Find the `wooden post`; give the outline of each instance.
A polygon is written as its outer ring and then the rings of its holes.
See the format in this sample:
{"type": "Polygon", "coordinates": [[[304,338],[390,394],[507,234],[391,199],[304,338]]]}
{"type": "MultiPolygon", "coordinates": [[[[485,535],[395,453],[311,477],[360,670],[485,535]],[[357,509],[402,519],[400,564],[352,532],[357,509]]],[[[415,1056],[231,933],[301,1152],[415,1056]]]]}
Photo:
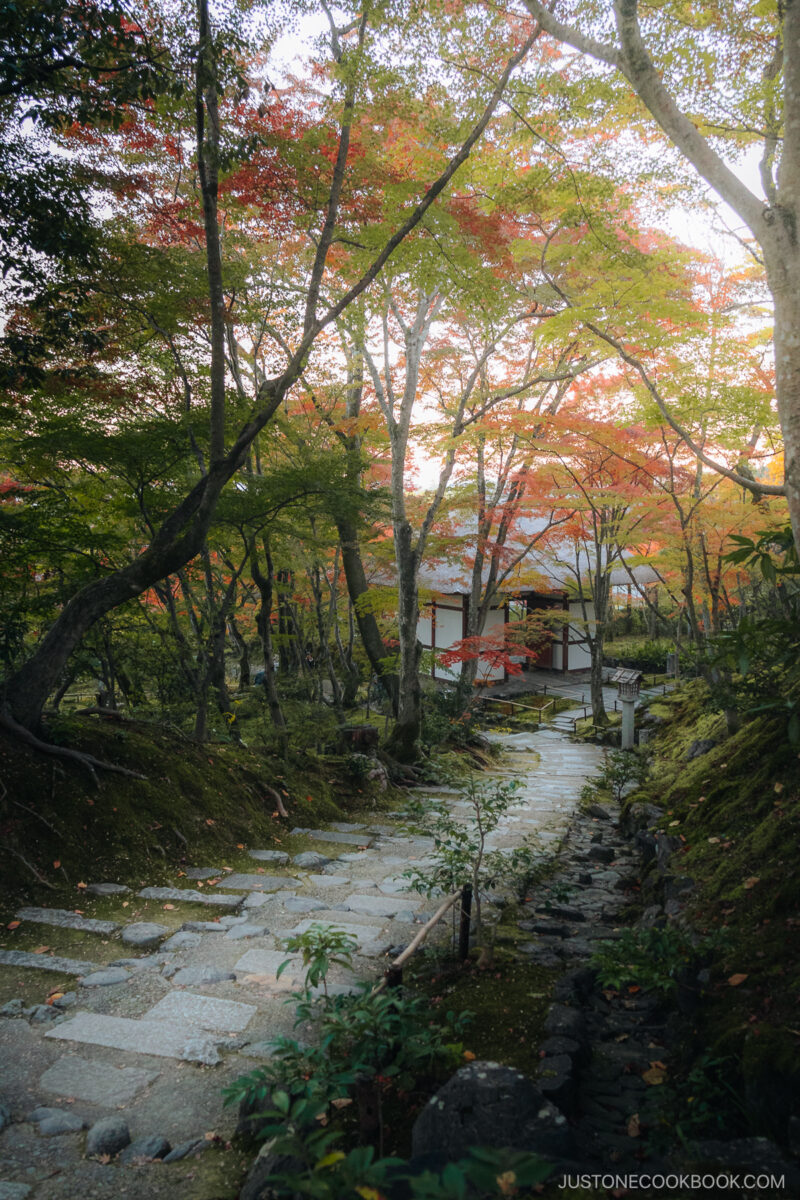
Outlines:
{"type": "Polygon", "coordinates": [[[459,933],[459,945],[458,956],[461,961],[465,961],[469,956],[472,897],[472,886],[466,883],[461,890],[461,909],[459,933]]]}

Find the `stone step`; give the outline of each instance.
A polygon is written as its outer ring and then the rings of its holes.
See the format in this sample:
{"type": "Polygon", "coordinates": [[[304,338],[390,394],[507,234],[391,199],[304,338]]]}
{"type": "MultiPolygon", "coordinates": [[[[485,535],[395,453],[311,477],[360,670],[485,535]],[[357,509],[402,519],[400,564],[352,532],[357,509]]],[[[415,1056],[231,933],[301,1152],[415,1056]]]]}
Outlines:
{"type": "Polygon", "coordinates": [[[73,1017],[47,1032],[45,1037],[132,1052],[215,1066],[220,1060],[216,1047],[219,1039],[195,1027],[176,1022],[139,1020],[90,1012],[79,1012],[73,1017]]]}
{"type": "Polygon", "coordinates": [[[254,1005],[184,991],[168,993],[142,1016],[144,1021],[166,1021],[171,1023],[191,1025],[210,1032],[237,1033],[243,1031],[257,1011],[254,1005]]]}
{"type": "Polygon", "coordinates": [[[355,912],[360,912],[381,917],[390,918],[400,911],[415,910],[421,906],[423,902],[420,898],[413,898],[407,895],[400,895],[393,897],[363,894],[353,894],[345,898],[348,908],[355,912]]]}
{"type": "Polygon", "coordinates": [[[87,932],[109,935],[115,933],[121,928],[120,924],[110,921],[87,918],[70,910],[52,909],[32,907],[26,907],[17,911],[15,915],[17,919],[39,923],[61,928],[67,928],[87,932]]]}
{"type": "Polygon", "coordinates": [[[366,832],[362,833],[344,832],[336,830],[312,830],[307,830],[307,834],[311,839],[362,847],[368,847],[375,841],[374,836],[366,832]]]}
{"type": "Polygon", "coordinates": [[[180,889],[164,887],[147,887],[138,892],[139,898],[161,900],[182,903],[194,903],[229,908],[237,907],[245,899],[243,895],[232,896],[213,893],[208,893],[187,889],[180,889]]]}
{"type": "Polygon", "coordinates": [[[46,1092],[87,1101],[93,1104],[111,1108],[125,1105],[158,1077],[161,1072],[130,1067],[121,1067],[85,1059],[69,1053],[56,1061],[41,1077],[38,1085],[46,1092]]]}
{"type": "Polygon", "coordinates": [[[22,951],[0,949],[0,965],[29,968],[56,972],[69,975],[84,976],[101,969],[101,965],[91,962],[72,959],[54,955],[38,954],[22,951]]]}
{"type": "Polygon", "coordinates": [[[236,963],[233,969],[238,979],[247,975],[257,976],[272,986],[277,986],[290,992],[300,985],[302,977],[302,967],[299,959],[293,958],[284,951],[250,949],[236,963]],[[278,978],[277,974],[279,967],[288,959],[290,964],[278,978]]]}
{"type": "Polygon", "coordinates": [[[231,889],[244,889],[248,891],[275,892],[286,889],[298,887],[298,880],[292,877],[264,874],[232,873],[220,881],[218,888],[231,889]]]}
{"type": "Polygon", "coordinates": [[[290,935],[296,935],[305,933],[314,925],[320,925],[343,931],[351,935],[356,941],[356,953],[367,956],[375,956],[381,954],[391,941],[388,935],[381,937],[378,932],[370,927],[359,925],[338,919],[330,920],[322,919],[318,916],[300,922],[290,930],[290,935]]]}

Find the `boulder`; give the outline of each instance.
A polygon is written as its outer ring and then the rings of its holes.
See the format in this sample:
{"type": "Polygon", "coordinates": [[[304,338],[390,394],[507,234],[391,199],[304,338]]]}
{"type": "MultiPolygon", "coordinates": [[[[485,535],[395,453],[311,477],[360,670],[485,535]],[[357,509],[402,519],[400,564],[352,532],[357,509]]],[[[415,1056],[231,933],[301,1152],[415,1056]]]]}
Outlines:
{"type": "Polygon", "coordinates": [[[417,1118],[412,1131],[412,1152],[414,1156],[443,1152],[449,1162],[466,1155],[473,1146],[517,1148],[559,1157],[568,1154],[571,1148],[571,1136],[564,1116],[526,1076],[512,1068],[495,1063],[478,1061],[460,1069],[431,1099],[417,1118]]]}
{"type": "Polygon", "coordinates": [[[307,851],[293,857],[293,861],[294,865],[305,869],[315,869],[323,867],[333,860],[317,852],[307,851]]]}
{"type": "Polygon", "coordinates": [[[615,850],[611,847],[598,844],[594,844],[590,846],[587,857],[591,860],[609,863],[615,860],[616,856],[615,850]]]}
{"type": "Polygon", "coordinates": [[[127,1146],[131,1140],[127,1123],[122,1116],[114,1115],[102,1119],[95,1123],[90,1129],[87,1137],[86,1152],[87,1157],[109,1154],[112,1157],[127,1146]]]}
{"type": "Polygon", "coordinates": [[[282,1187],[278,1190],[268,1181],[269,1177],[282,1172],[290,1173],[303,1171],[303,1165],[300,1161],[289,1156],[277,1154],[272,1151],[272,1141],[264,1143],[252,1165],[237,1200],[279,1200],[295,1200],[297,1194],[282,1187]]]}
{"type": "Polygon", "coordinates": [[[587,809],[587,815],[594,818],[602,820],[611,820],[611,815],[607,810],[597,803],[591,803],[587,809]]]}
{"type": "Polygon", "coordinates": [[[686,762],[690,762],[708,753],[717,746],[717,742],[711,739],[696,739],[690,745],[684,757],[686,762]]]}

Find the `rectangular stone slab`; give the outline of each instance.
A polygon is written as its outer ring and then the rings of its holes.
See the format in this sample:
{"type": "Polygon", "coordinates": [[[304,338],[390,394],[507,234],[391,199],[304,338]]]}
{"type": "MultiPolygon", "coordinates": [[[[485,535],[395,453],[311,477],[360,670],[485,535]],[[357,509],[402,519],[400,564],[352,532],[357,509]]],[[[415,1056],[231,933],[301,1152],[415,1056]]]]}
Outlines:
{"type": "Polygon", "coordinates": [[[63,928],[68,928],[82,931],[108,935],[117,932],[121,927],[118,923],[102,920],[88,918],[68,910],[53,909],[30,907],[26,907],[19,910],[15,915],[17,919],[35,922],[63,928]]]}
{"type": "Polygon", "coordinates": [[[221,880],[218,887],[228,889],[228,888],[243,889],[250,891],[273,892],[298,886],[298,881],[290,877],[266,874],[232,873],[221,880]]]}
{"type": "Polygon", "coordinates": [[[354,894],[345,898],[345,903],[355,912],[361,912],[377,916],[390,917],[400,911],[414,910],[421,906],[423,900],[413,898],[405,894],[392,897],[384,896],[354,894]]]}
{"type": "Polygon", "coordinates": [[[370,955],[380,953],[384,946],[388,944],[388,937],[378,941],[375,935],[377,932],[368,926],[358,925],[338,920],[324,920],[309,918],[299,923],[291,930],[291,934],[300,934],[306,932],[314,924],[342,930],[356,939],[356,953],[370,955]]]}
{"type": "Polygon", "coordinates": [[[79,976],[87,975],[102,968],[99,964],[52,955],[38,954],[22,951],[0,949],[0,965],[17,966],[50,971],[79,976]]]}
{"type": "Polygon", "coordinates": [[[187,889],[179,889],[164,887],[148,887],[141,890],[138,894],[141,898],[176,902],[195,903],[221,907],[232,908],[236,907],[241,903],[243,896],[231,896],[212,893],[208,893],[187,889]]]}
{"type": "Polygon", "coordinates": [[[215,1045],[219,1039],[201,1031],[195,1026],[188,1026],[173,1022],[136,1020],[95,1013],[81,1012],[69,1020],[48,1031],[44,1037],[114,1048],[125,1051],[214,1065],[220,1060],[215,1045]]]}
{"type": "Polygon", "coordinates": [[[152,1008],[143,1015],[144,1020],[164,1020],[173,1023],[184,1023],[194,1025],[202,1029],[217,1032],[230,1033],[243,1031],[257,1011],[253,1005],[186,992],[171,992],[166,995],[152,1008]]]}
{"type": "Polygon", "coordinates": [[[302,974],[300,960],[291,958],[286,952],[257,949],[250,949],[232,967],[238,977],[245,975],[255,975],[263,977],[270,983],[291,990],[300,982],[302,974]],[[289,958],[290,964],[278,979],[277,974],[279,966],[289,958]]]}
{"type": "Polygon", "coordinates": [[[368,833],[361,833],[343,832],[335,830],[308,830],[308,836],[312,839],[357,846],[370,846],[374,840],[374,836],[368,833]]]}
{"type": "Polygon", "coordinates": [[[106,1107],[118,1107],[126,1104],[159,1076],[159,1071],[149,1071],[131,1067],[120,1067],[88,1060],[75,1055],[65,1055],[46,1071],[40,1079],[40,1085],[44,1091],[64,1096],[70,1096],[106,1107]]]}

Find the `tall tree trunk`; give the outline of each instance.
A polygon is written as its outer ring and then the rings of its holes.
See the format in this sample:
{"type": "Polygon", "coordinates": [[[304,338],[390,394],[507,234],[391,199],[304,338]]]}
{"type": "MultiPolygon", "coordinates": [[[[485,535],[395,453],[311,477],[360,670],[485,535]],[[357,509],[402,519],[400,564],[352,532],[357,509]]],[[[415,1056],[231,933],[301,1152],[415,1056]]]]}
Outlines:
{"type": "Polygon", "coordinates": [[[361,556],[357,529],[354,523],[340,517],[336,522],[342,554],[342,563],[349,596],[361,640],[371,668],[391,703],[393,713],[397,715],[399,707],[399,676],[388,665],[389,653],[384,643],[375,615],[364,602],[363,598],[367,596],[369,588],[361,556]]]}
{"type": "Polygon", "coordinates": [[[262,644],[264,656],[264,684],[271,720],[283,744],[284,753],[288,747],[288,733],[275,682],[274,657],[271,628],[274,570],[268,542],[265,538],[266,575],[261,571],[255,539],[252,546],[250,559],[252,578],[259,591],[261,602],[257,618],[257,625],[262,644]]]}
{"type": "Polygon", "coordinates": [[[251,686],[251,674],[250,653],[246,640],[238,627],[235,617],[231,615],[228,622],[231,635],[239,653],[239,687],[240,692],[251,686]]]}
{"type": "Polygon", "coordinates": [[[412,544],[412,530],[408,521],[395,525],[395,548],[398,571],[398,611],[400,667],[398,715],[387,747],[400,762],[414,762],[419,756],[419,741],[422,713],[422,693],[419,673],[421,646],[417,634],[419,607],[417,580],[417,560],[412,544]]]}

